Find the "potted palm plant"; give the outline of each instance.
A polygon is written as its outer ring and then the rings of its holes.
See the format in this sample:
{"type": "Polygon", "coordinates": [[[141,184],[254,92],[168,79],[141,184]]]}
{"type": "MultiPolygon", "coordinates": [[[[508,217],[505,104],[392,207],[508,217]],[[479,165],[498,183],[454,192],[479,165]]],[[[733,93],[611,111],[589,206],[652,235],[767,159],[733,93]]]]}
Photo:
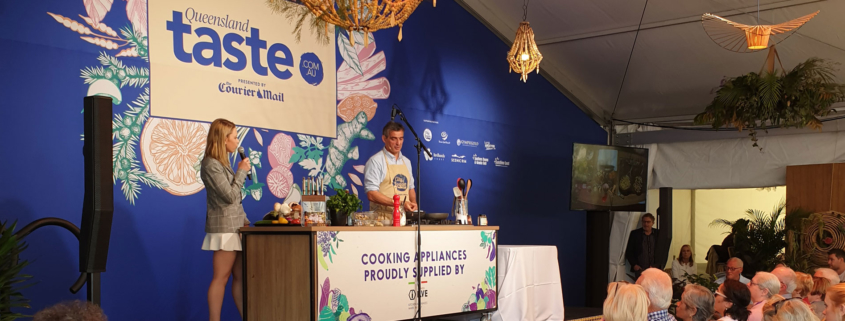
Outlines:
{"type": "Polygon", "coordinates": [[[787,245],[786,236],[787,232],[784,220],[785,204],[782,200],[770,214],[760,210],[750,209],[746,210],[747,219],[740,219],[733,221],[722,219],[714,220],[709,226],[714,227],[730,227],[735,234],[735,256],[743,260],[745,264],[744,274],[752,275],[757,271],[770,271],[775,268],[778,263],[782,263],[779,255],[787,245]]]}
{"type": "MultiPolygon", "coordinates": [[[[728,79],[722,84],[715,97],[702,113],[695,116],[695,123],[700,125],[709,124],[714,128],[731,127],[741,130],[748,129],[754,147],[760,147],[757,143],[757,130],[778,127],[822,129],[822,121],[818,118],[826,116],[833,111],[830,106],[835,103],[845,101],[845,85],[836,82],[834,78],[835,69],[833,64],[817,58],[811,58],[799,64],[790,71],[775,71],[773,60],[769,65],[768,70],[744,75],[728,79]]],[[[773,56],[771,52],[769,60],[776,58],[776,50],[773,56]]]]}
{"type": "Polygon", "coordinates": [[[362,208],[362,202],[356,195],[348,193],[346,190],[339,189],[335,189],[336,194],[332,196],[327,200],[326,205],[330,212],[332,222],[336,225],[347,225],[348,220],[348,216],[362,208]]]}

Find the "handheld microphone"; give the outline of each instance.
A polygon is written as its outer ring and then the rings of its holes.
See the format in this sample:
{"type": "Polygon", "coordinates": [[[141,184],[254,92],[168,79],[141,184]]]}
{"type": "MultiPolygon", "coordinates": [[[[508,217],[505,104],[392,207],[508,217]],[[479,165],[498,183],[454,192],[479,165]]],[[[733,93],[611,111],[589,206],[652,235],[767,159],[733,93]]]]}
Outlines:
{"type": "Polygon", "coordinates": [[[396,109],[395,106],[396,105],[392,106],[391,117],[391,121],[394,121],[395,117],[398,113],[397,107],[396,109]]]}
{"type": "MultiPolygon", "coordinates": [[[[241,160],[242,160],[248,157],[245,156],[244,148],[243,147],[239,147],[238,150],[241,160]]],[[[252,180],[251,175],[252,168],[250,166],[250,170],[247,174],[247,178],[250,180],[252,180]]]]}

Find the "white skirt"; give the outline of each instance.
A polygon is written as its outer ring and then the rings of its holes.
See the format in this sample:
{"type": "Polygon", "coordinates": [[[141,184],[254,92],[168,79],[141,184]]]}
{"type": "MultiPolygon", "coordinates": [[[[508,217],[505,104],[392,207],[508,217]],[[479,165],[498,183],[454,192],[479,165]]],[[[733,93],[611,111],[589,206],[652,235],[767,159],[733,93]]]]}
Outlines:
{"type": "Polygon", "coordinates": [[[206,233],[202,246],[202,250],[215,251],[241,251],[242,249],[239,233],[206,233]]]}

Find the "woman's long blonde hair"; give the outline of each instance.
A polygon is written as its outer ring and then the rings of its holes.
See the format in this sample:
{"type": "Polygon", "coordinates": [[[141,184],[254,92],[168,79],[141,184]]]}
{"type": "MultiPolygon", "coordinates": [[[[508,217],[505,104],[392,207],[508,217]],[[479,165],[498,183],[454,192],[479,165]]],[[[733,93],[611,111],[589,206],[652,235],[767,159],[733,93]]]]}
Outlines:
{"type": "Polygon", "coordinates": [[[231,166],[228,159],[228,152],[226,149],[226,141],[228,136],[235,127],[235,124],[228,120],[220,118],[213,121],[209,129],[204,157],[210,157],[215,159],[222,163],[225,166],[231,166]]]}
{"type": "Polygon", "coordinates": [[[614,282],[609,284],[607,297],[603,305],[603,316],[605,321],[647,321],[649,302],[648,296],[642,286],[625,282],[614,282]]]}
{"type": "Polygon", "coordinates": [[[681,248],[677,259],[680,264],[685,264],[689,266],[694,266],[694,259],[693,261],[694,256],[691,249],[690,245],[686,244],[681,247],[681,248]],[[682,260],[682,254],[685,247],[690,249],[690,255],[689,262],[685,263],[682,260]]]}
{"type": "MultiPolygon", "coordinates": [[[[825,296],[830,299],[830,301],[834,304],[835,308],[839,309],[839,306],[845,305],[845,283],[840,283],[829,287],[826,291],[825,296]]],[[[831,318],[827,318],[828,320],[833,321],[831,318]]]]}

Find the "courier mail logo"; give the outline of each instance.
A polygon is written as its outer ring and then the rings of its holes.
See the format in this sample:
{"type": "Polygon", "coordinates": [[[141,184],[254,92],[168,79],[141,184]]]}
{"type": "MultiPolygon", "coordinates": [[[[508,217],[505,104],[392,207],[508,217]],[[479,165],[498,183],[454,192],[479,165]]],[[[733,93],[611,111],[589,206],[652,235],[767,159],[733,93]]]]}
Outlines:
{"type": "MultiPolygon", "coordinates": [[[[261,76],[272,76],[285,81],[293,76],[291,70],[295,65],[294,57],[289,47],[282,43],[269,43],[267,39],[262,39],[260,29],[250,26],[249,18],[240,21],[233,17],[201,13],[190,6],[183,12],[173,10],[171,19],[166,22],[166,30],[170,31],[172,37],[174,58],[183,63],[194,63],[204,66],[223,68],[233,71],[242,71],[248,68],[255,74],[261,76]],[[197,42],[190,48],[185,48],[184,44],[187,37],[196,38],[197,42]],[[245,38],[237,32],[249,33],[245,38]],[[207,26],[221,27],[216,30],[207,26]],[[229,33],[221,35],[218,31],[229,33]],[[266,61],[266,65],[262,64],[262,60],[266,61]]],[[[316,85],[322,80],[322,63],[314,53],[307,53],[302,56],[300,70],[303,77],[309,84],[316,85]]]]}

